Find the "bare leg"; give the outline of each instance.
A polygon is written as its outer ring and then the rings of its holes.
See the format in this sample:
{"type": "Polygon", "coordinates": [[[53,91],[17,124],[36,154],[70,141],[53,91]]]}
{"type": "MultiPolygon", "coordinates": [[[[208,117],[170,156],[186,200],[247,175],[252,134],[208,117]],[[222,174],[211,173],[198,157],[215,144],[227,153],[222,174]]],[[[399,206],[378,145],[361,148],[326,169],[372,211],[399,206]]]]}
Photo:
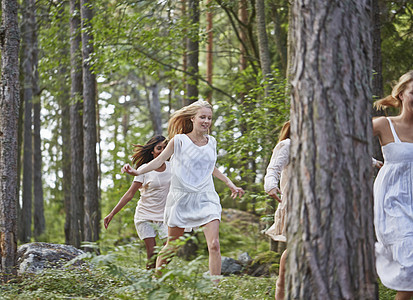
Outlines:
{"type": "Polygon", "coordinates": [[[413,291],[398,291],[396,295],[395,300],[409,300],[413,298],[413,291]]]}
{"type": "Polygon", "coordinates": [[[151,238],[145,238],[144,240],[147,253],[147,261],[146,268],[149,269],[155,268],[155,262],[152,258],[154,254],[154,250],[156,245],[156,241],[154,237],[149,237],[151,238]]]}
{"type": "Polygon", "coordinates": [[[287,255],[287,250],[285,250],[282,255],[280,260],[279,275],[278,279],[276,283],[275,300],[283,300],[285,295],[285,267],[287,255]]]}
{"type": "MultiPolygon", "coordinates": [[[[163,265],[165,265],[170,262],[169,261],[170,256],[176,251],[175,247],[171,246],[170,243],[175,240],[182,236],[184,232],[184,228],[172,227],[168,227],[168,237],[167,241],[165,245],[160,252],[157,258],[156,263],[156,267],[159,271],[161,269],[163,265]]],[[[159,276],[159,272],[157,272],[158,274],[159,276]]]]}
{"type": "Polygon", "coordinates": [[[204,226],[204,234],[207,242],[209,254],[209,267],[210,275],[221,275],[221,255],[220,251],[219,232],[219,220],[213,220],[204,226]]]}

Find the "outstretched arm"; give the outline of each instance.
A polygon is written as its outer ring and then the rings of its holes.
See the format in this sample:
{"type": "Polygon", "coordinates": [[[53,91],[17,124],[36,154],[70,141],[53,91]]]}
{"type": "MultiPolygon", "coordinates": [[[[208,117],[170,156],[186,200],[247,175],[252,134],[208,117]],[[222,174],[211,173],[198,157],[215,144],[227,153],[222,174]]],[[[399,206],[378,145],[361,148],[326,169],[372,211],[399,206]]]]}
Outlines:
{"type": "Polygon", "coordinates": [[[104,226],[107,230],[109,224],[114,216],[133,198],[137,191],[142,185],[142,183],[140,182],[134,181],[131,186],[128,190],[122,197],[119,201],[118,203],[113,209],[104,219],[104,226]]]}
{"type": "Polygon", "coordinates": [[[230,189],[232,192],[231,196],[234,200],[238,195],[241,198],[244,193],[245,193],[243,189],[239,187],[235,186],[235,184],[225,175],[215,167],[214,166],[213,176],[214,176],[225,183],[230,189]]]}
{"type": "Polygon", "coordinates": [[[123,173],[127,173],[131,175],[136,176],[155,170],[162,166],[162,165],[165,161],[171,157],[174,151],[174,139],[172,139],[168,144],[166,148],[164,149],[160,155],[141,168],[140,167],[139,172],[128,164],[126,164],[121,168],[121,172],[123,173]]]}

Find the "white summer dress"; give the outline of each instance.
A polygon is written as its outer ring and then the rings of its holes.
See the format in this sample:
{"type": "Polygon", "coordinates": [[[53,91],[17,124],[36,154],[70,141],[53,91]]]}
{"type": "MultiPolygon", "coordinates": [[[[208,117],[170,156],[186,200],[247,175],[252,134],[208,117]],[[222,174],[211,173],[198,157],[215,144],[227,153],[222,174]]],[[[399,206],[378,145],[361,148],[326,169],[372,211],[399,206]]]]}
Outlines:
{"type": "Polygon", "coordinates": [[[291,140],[288,138],[281,141],[275,146],[264,180],[264,189],[267,193],[278,186],[280,182],[281,198],[281,203],[279,203],[274,216],[274,223],[265,233],[276,241],[287,242],[286,233],[287,203],[285,195],[285,190],[286,192],[288,182],[286,172],[289,161],[290,147],[291,140]]]}
{"type": "Polygon", "coordinates": [[[376,264],[377,272],[383,285],[391,289],[399,291],[413,291],[413,173],[413,143],[401,142],[396,133],[390,119],[388,119],[391,130],[395,141],[390,143],[382,147],[383,156],[385,161],[383,166],[380,170],[374,184],[374,222],[377,239],[376,248],[376,264]]]}
{"type": "Polygon", "coordinates": [[[185,134],[178,134],[174,136],[174,152],[171,158],[171,171],[172,175],[170,189],[167,198],[164,219],[166,223],[169,227],[177,227],[181,228],[198,227],[206,224],[213,220],[221,220],[221,210],[222,210],[219,197],[215,190],[212,175],[215,165],[217,157],[216,150],[216,140],[211,136],[207,135],[208,141],[206,145],[202,146],[198,146],[185,134]]]}

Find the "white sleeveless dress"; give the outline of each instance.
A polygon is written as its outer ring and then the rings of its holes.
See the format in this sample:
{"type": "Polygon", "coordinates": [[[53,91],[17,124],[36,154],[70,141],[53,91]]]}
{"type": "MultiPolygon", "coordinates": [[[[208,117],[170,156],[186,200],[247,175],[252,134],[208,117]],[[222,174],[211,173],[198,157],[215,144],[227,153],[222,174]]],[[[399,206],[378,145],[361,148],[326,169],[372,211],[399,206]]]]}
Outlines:
{"type": "Polygon", "coordinates": [[[219,197],[215,190],[212,175],[215,165],[217,157],[216,150],[216,140],[211,136],[207,135],[208,143],[203,146],[196,146],[186,134],[178,134],[174,136],[174,153],[171,158],[171,171],[172,175],[170,189],[167,197],[165,209],[164,220],[169,227],[177,227],[181,228],[198,227],[206,224],[213,220],[221,220],[221,210],[222,210],[219,197]]]}
{"type": "Polygon", "coordinates": [[[388,119],[392,133],[395,141],[382,147],[383,156],[385,161],[383,166],[380,170],[374,184],[374,222],[377,239],[376,248],[376,269],[382,283],[388,288],[399,291],[413,291],[413,173],[413,143],[401,142],[396,133],[390,119],[388,119]]]}

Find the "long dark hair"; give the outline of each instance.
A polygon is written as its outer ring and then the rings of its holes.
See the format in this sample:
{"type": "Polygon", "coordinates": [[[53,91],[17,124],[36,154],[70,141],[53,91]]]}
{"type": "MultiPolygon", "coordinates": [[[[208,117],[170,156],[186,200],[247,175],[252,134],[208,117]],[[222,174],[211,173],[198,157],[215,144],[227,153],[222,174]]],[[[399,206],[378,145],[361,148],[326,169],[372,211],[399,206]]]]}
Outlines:
{"type": "Polygon", "coordinates": [[[134,147],[133,151],[134,151],[133,155],[131,156],[132,160],[132,164],[137,168],[141,166],[141,165],[149,162],[154,159],[152,152],[153,152],[156,145],[161,142],[166,140],[167,139],[163,136],[161,135],[157,135],[153,137],[144,145],[133,145],[134,147]]]}

